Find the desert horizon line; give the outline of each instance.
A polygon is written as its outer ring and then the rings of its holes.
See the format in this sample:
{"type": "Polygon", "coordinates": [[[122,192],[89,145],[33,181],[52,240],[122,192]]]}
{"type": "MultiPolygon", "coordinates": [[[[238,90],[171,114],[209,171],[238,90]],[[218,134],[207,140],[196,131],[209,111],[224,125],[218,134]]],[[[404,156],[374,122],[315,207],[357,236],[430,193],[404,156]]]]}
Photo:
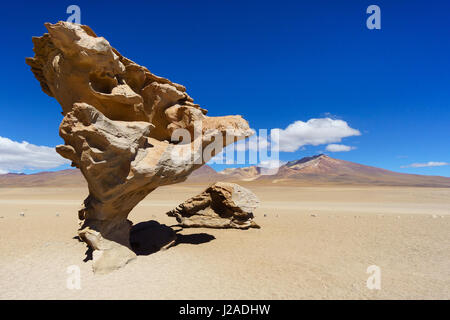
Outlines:
{"type": "MultiPolygon", "coordinates": [[[[408,173],[400,172],[384,168],[380,166],[376,165],[369,165],[358,162],[345,160],[333,157],[326,153],[320,153],[309,156],[306,156],[296,159],[285,161],[279,161],[280,165],[278,168],[288,165],[292,163],[299,162],[309,159],[315,159],[323,156],[326,157],[337,160],[374,168],[392,172],[397,174],[418,176],[431,177],[446,178],[450,179],[450,176],[438,175],[424,174],[412,173],[408,173]]],[[[11,172],[1,173],[0,171],[0,176],[11,175],[29,176],[42,174],[49,173],[54,173],[68,171],[76,171],[80,169],[74,168],[68,167],[70,168],[57,168],[44,170],[30,173],[18,172],[11,172]]],[[[248,164],[238,165],[228,164],[229,166],[220,170],[216,170],[213,165],[215,164],[207,163],[202,166],[212,169],[218,174],[225,173],[225,171],[232,171],[237,169],[256,168],[263,168],[260,163],[252,165],[253,164],[248,164]]],[[[427,167],[425,166],[421,166],[417,163],[418,167],[427,167]]]]}

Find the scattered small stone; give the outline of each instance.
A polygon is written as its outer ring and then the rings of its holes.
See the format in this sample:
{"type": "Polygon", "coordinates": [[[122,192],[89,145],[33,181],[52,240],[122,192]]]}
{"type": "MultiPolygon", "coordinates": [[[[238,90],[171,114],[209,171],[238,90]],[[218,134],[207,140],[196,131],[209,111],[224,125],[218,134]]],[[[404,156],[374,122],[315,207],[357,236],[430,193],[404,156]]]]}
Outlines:
{"type": "Polygon", "coordinates": [[[23,217],[25,216],[25,213],[24,212],[20,212],[19,215],[23,217]]]}
{"type": "Polygon", "coordinates": [[[311,217],[317,217],[317,215],[315,214],[311,214],[311,217]]]}
{"type": "Polygon", "coordinates": [[[267,217],[266,213],[265,215],[264,213],[264,217],[267,217]]]}
{"type": "Polygon", "coordinates": [[[56,217],[59,217],[61,215],[58,213],[56,213],[56,217]]]}
{"type": "Polygon", "coordinates": [[[432,216],[433,219],[438,218],[438,216],[434,214],[432,216]]]}

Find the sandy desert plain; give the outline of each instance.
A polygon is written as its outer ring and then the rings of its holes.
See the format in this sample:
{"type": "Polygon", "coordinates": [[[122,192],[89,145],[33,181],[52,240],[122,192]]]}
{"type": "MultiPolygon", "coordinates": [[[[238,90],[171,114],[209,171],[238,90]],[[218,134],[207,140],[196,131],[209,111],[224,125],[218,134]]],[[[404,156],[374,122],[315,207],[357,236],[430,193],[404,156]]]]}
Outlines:
{"type": "MultiPolygon", "coordinates": [[[[261,199],[261,205],[255,213],[255,220],[263,228],[246,230],[216,229],[185,229],[179,231],[176,245],[162,252],[143,247],[139,257],[121,269],[106,275],[94,275],[91,269],[92,260],[86,258],[86,245],[75,238],[78,224],[76,211],[87,194],[86,187],[63,187],[0,188],[0,299],[450,299],[450,188],[359,186],[308,186],[249,183],[242,183],[261,199]],[[369,265],[378,265],[381,271],[381,290],[369,290],[365,284],[369,276],[366,272],[369,265]],[[75,264],[81,268],[81,289],[67,289],[66,282],[68,277],[67,268],[75,264]]],[[[173,226],[177,222],[164,214],[186,199],[205,189],[205,184],[183,183],[157,189],[134,209],[129,218],[135,223],[151,221],[150,225],[163,236],[166,226],[173,226]]]]}

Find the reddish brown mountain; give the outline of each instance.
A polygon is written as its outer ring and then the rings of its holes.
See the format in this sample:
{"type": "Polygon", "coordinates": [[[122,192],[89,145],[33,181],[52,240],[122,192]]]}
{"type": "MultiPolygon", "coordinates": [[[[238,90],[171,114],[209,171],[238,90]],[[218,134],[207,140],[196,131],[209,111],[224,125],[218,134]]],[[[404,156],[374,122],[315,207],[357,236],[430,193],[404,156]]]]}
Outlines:
{"type": "Polygon", "coordinates": [[[207,165],[203,165],[203,166],[193,172],[188,178],[186,182],[189,183],[213,183],[219,181],[221,177],[220,176],[214,169],[207,165]]]}
{"type": "Polygon", "coordinates": [[[249,166],[251,167],[233,168],[228,168],[222,171],[218,172],[219,175],[222,180],[233,180],[240,181],[238,180],[247,181],[252,181],[260,177],[261,173],[261,168],[260,168],[256,166],[249,166]]]}
{"type": "Polygon", "coordinates": [[[34,174],[8,174],[0,175],[0,187],[70,187],[87,186],[83,177],[78,169],[67,169],[69,170],[64,170],[52,172],[42,172],[34,174]]]}
{"type": "Polygon", "coordinates": [[[347,161],[335,159],[323,154],[310,157],[306,157],[299,160],[289,162],[280,167],[277,173],[270,175],[261,175],[261,169],[256,167],[228,169],[221,172],[224,180],[233,180],[250,181],[262,183],[266,182],[283,184],[284,183],[308,185],[313,184],[344,184],[400,186],[444,187],[450,187],[450,178],[446,177],[417,175],[400,173],[347,161]]]}

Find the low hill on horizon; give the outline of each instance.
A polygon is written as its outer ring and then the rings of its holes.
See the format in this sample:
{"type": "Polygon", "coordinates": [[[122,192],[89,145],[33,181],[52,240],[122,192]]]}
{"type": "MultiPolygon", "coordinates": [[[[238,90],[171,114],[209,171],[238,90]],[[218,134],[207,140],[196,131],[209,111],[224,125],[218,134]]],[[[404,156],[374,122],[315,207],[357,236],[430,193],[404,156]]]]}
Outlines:
{"type": "Polygon", "coordinates": [[[78,169],[68,169],[52,172],[41,172],[33,174],[19,174],[11,173],[0,175],[0,188],[8,187],[9,188],[32,187],[84,187],[88,185],[81,173],[78,169]]]}
{"type": "MultiPolygon", "coordinates": [[[[256,166],[237,168],[230,168],[217,172],[209,166],[205,165],[193,172],[184,183],[189,184],[209,184],[219,181],[226,181],[249,184],[265,184],[270,185],[277,184],[299,185],[303,186],[314,185],[363,185],[386,186],[433,187],[450,187],[450,177],[418,175],[394,172],[388,170],[337,159],[322,154],[288,162],[281,166],[275,174],[265,175],[262,169],[256,166]]],[[[77,168],[51,172],[42,172],[34,174],[16,174],[12,173],[0,175],[0,188],[41,187],[86,187],[87,185],[81,173],[77,168]]]]}

